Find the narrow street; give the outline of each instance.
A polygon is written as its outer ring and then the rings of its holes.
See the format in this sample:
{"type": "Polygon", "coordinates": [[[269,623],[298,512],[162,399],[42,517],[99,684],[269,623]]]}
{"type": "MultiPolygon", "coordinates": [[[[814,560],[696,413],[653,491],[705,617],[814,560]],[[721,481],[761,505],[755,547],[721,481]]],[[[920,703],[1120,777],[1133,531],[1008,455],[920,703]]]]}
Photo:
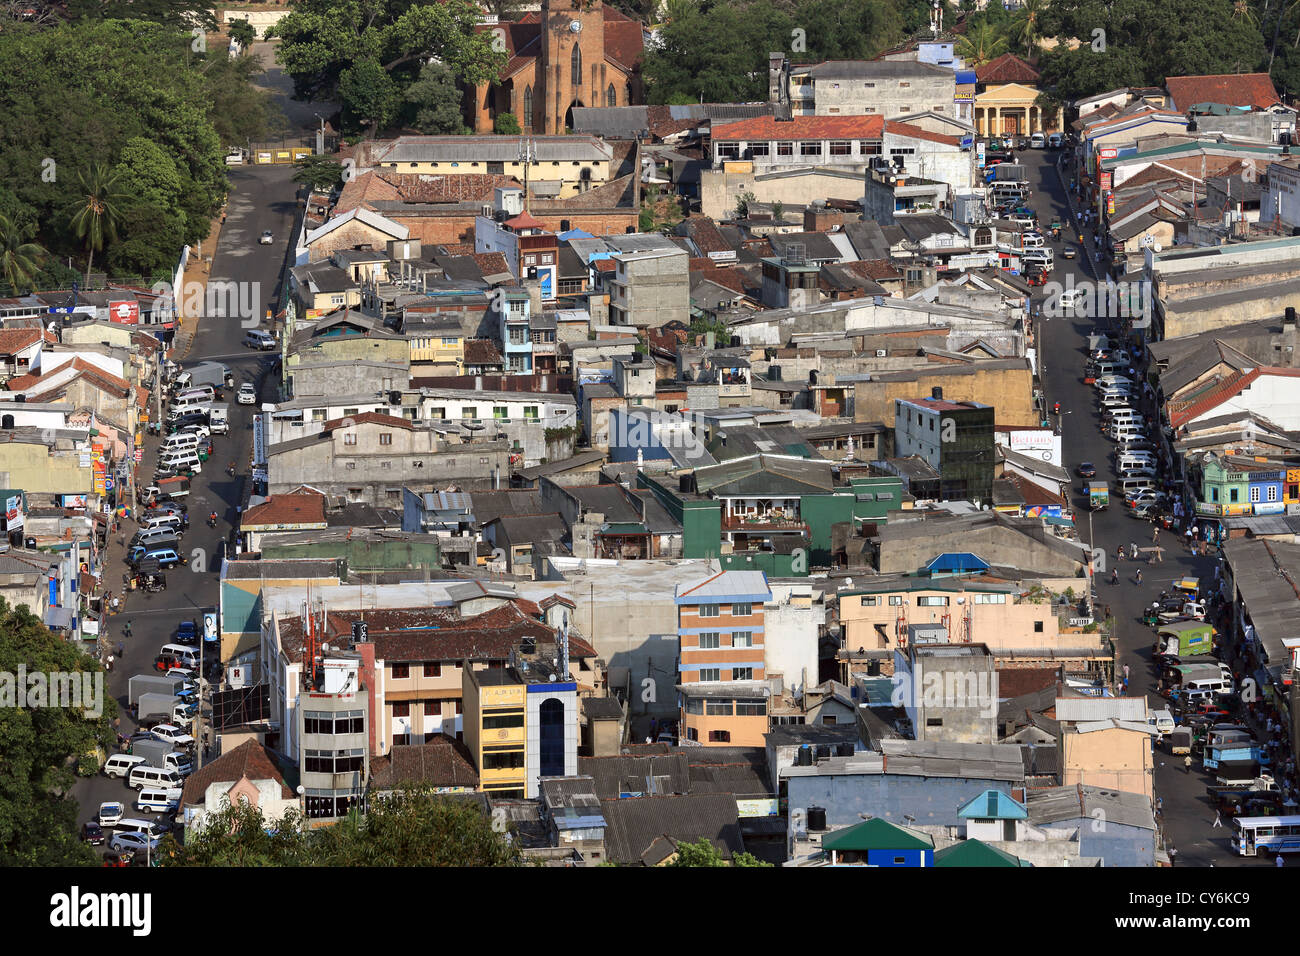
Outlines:
{"type": "MultiPolygon", "coordinates": [[[[1118,328],[1118,319],[1045,317],[1035,321],[1048,407],[1059,400],[1065,460],[1061,463],[1071,473],[1075,497],[1073,503],[1081,539],[1106,556],[1095,585],[1099,614],[1109,606],[1116,622],[1117,671],[1127,664],[1131,667],[1130,694],[1145,693],[1153,710],[1168,706],[1157,693],[1151,650],[1153,631],[1141,621],[1143,610],[1174,580],[1188,575],[1212,582],[1216,558],[1193,556],[1175,531],[1161,531],[1159,544],[1165,547],[1164,562],[1152,565],[1126,559],[1119,563],[1119,585],[1108,583],[1117,545],[1151,547],[1154,524],[1129,516],[1121,498],[1112,492],[1110,508],[1091,514],[1076,470],[1081,461],[1091,461],[1097,468],[1099,480],[1114,481],[1113,444],[1101,431],[1094,389],[1082,381],[1089,334],[1096,327],[1118,328]],[[1142,585],[1136,585],[1134,571],[1142,568],[1142,585]]],[[[1174,759],[1165,747],[1156,748],[1154,757],[1156,795],[1162,798],[1166,837],[1177,849],[1177,866],[1271,865],[1271,860],[1239,858],[1230,848],[1231,826],[1212,830],[1215,815],[1204,788],[1213,781],[1196,766],[1185,773],[1181,757],[1174,759]]],[[[1076,221],[1054,166],[1058,152],[1027,149],[1016,156],[1028,169],[1034,195],[1029,203],[1044,223],[1059,215],[1063,223],[1076,221]]],[[[1056,247],[1056,267],[1050,279],[1066,287],[1068,274],[1077,286],[1093,281],[1088,269],[1093,249],[1091,242],[1081,246],[1070,229],[1056,247]],[[1079,259],[1066,261],[1060,253],[1065,244],[1079,247],[1079,259]]]]}

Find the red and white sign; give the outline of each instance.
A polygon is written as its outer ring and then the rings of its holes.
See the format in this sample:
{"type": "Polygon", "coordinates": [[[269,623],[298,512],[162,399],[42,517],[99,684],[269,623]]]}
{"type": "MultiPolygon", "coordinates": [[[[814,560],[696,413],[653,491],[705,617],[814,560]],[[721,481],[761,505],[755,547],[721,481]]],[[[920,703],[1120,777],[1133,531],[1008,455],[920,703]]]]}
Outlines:
{"type": "Polygon", "coordinates": [[[1102,172],[1100,175],[1100,188],[1104,190],[1109,190],[1112,185],[1112,178],[1113,174],[1110,172],[1102,172]]]}
{"type": "Polygon", "coordinates": [[[138,325],[140,319],[139,302],[134,300],[109,302],[109,317],[111,322],[128,325],[138,325]]]}
{"type": "Polygon", "coordinates": [[[1111,147],[1106,148],[1099,149],[1099,158],[1103,160],[1115,158],[1117,157],[1117,148],[1111,147]]]}

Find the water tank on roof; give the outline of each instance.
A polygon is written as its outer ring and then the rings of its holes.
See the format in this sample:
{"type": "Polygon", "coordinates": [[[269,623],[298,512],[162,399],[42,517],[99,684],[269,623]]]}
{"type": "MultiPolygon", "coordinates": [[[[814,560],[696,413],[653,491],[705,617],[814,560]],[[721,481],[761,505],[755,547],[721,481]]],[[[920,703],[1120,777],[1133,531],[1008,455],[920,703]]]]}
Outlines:
{"type": "Polygon", "coordinates": [[[809,807],[807,812],[808,814],[808,830],[811,832],[823,832],[827,829],[826,814],[825,808],[817,807],[809,807]]]}
{"type": "Polygon", "coordinates": [[[812,755],[812,748],[808,745],[803,745],[798,748],[795,762],[796,766],[811,766],[813,762],[812,755]]]}
{"type": "Polygon", "coordinates": [[[837,747],[837,756],[846,757],[852,757],[855,751],[854,744],[850,742],[842,742],[837,747]]]}
{"type": "Polygon", "coordinates": [[[816,745],[816,758],[819,760],[831,758],[831,746],[827,744],[816,745]]]}

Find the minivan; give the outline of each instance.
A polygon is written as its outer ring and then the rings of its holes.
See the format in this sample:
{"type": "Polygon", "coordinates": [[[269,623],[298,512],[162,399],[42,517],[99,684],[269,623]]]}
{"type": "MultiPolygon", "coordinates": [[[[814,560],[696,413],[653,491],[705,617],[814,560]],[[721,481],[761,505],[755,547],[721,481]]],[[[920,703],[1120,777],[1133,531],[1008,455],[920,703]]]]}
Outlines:
{"type": "Polygon", "coordinates": [[[141,546],[150,549],[169,547],[173,549],[178,549],[180,544],[177,533],[168,527],[140,531],[133,537],[131,543],[132,547],[141,546]]]}
{"type": "Polygon", "coordinates": [[[159,653],[164,654],[170,654],[186,662],[186,666],[193,668],[198,667],[199,655],[199,650],[184,644],[169,643],[162,646],[159,653]]]}
{"type": "Polygon", "coordinates": [[[159,839],[167,832],[157,822],[135,818],[127,818],[120,821],[116,826],[117,833],[137,833],[153,839],[159,839]]]}
{"type": "Polygon", "coordinates": [[[164,789],[160,788],[146,787],[140,791],[135,804],[136,809],[145,813],[165,813],[178,808],[183,789],[175,788],[164,789]]]}
{"type": "Polygon", "coordinates": [[[1095,364],[1095,378],[1099,380],[1107,377],[1120,376],[1126,377],[1128,366],[1116,362],[1102,361],[1095,364]]]}
{"type": "Polygon", "coordinates": [[[1131,478],[1121,478],[1116,481],[1115,486],[1117,492],[1126,496],[1148,490],[1155,490],[1155,482],[1153,478],[1135,477],[1131,478]]]}
{"type": "Polygon", "coordinates": [[[196,450],[177,449],[170,451],[166,451],[159,457],[158,464],[160,470],[177,472],[185,470],[200,472],[202,463],[196,450]]]}
{"type": "Polygon", "coordinates": [[[165,570],[182,563],[180,553],[175,547],[138,545],[128,553],[127,562],[136,566],[148,559],[156,560],[161,569],[165,570]]]}
{"type": "Polygon", "coordinates": [[[213,399],[207,398],[201,395],[195,395],[183,398],[179,397],[172,402],[168,412],[168,418],[174,421],[189,413],[196,413],[202,411],[206,414],[206,409],[213,403],[213,399]]]}
{"type": "Polygon", "coordinates": [[[1110,422],[1112,425],[1140,423],[1142,420],[1141,415],[1135,410],[1130,407],[1124,406],[1114,408],[1109,411],[1110,422]]]}
{"type": "Polygon", "coordinates": [[[180,532],[184,526],[184,518],[179,514],[175,513],[169,514],[165,513],[141,517],[140,528],[142,532],[158,530],[169,530],[173,532],[180,532]]]}
{"type": "Polygon", "coordinates": [[[1129,468],[1117,469],[1119,479],[1136,478],[1149,478],[1154,479],[1160,476],[1153,462],[1144,464],[1129,468]]]}
{"type": "Polygon", "coordinates": [[[1052,269],[1054,265],[1054,254],[1052,248],[1039,248],[1026,251],[1022,256],[1022,262],[1026,265],[1038,264],[1048,270],[1052,269]]]}
{"type": "Polygon", "coordinates": [[[1122,442],[1141,439],[1145,440],[1145,432],[1141,425],[1133,423],[1127,424],[1111,424],[1108,428],[1108,435],[1117,442],[1122,442]]]}
{"type": "Polygon", "coordinates": [[[139,791],[146,787],[169,789],[181,787],[183,782],[180,774],[174,770],[140,765],[133,768],[128,777],[128,787],[139,791]]]}
{"type": "Polygon", "coordinates": [[[1040,132],[1036,133],[1033,133],[1030,138],[1030,148],[1037,149],[1044,149],[1046,141],[1044,134],[1040,132]]]}
{"type": "Polygon", "coordinates": [[[205,403],[211,403],[215,401],[216,392],[213,386],[204,384],[178,391],[173,400],[173,403],[190,400],[196,398],[200,399],[205,403]]]}
{"type": "Polygon", "coordinates": [[[196,450],[201,447],[205,447],[208,443],[204,440],[205,436],[201,436],[197,433],[191,432],[178,431],[163,442],[160,448],[160,453],[164,455],[170,451],[185,450],[196,450]]]}
{"type": "Polygon", "coordinates": [[[1134,381],[1125,375],[1114,373],[1110,374],[1100,375],[1095,379],[1095,386],[1099,389],[1122,387],[1131,392],[1134,381]]]}
{"type": "Polygon", "coordinates": [[[1045,241],[1044,237],[1036,233],[1023,233],[1020,238],[1020,245],[1022,249],[1029,250],[1042,250],[1045,246],[1045,241]]]}
{"type": "Polygon", "coordinates": [[[104,776],[122,778],[127,776],[134,768],[145,763],[145,758],[141,756],[119,753],[109,757],[103,768],[104,776]]]}
{"type": "Polygon", "coordinates": [[[274,350],[276,347],[275,337],[265,330],[254,330],[246,333],[244,341],[244,345],[251,348],[259,350],[274,350]]]}
{"type": "Polygon", "coordinates": [[[1051,149],[1058,149],[1062,147],[1063,143],[1063,135],[1060,133],[1051,133],[1047,139],[1047,147],[1051,149]]]}
{"type": "Polygon", "coordinates": [[[1155,466],[1157,459],[1153,452],[1146,451],[1121,452],[1116,459],[1116,467],[1121,470],[1129,467],[1150,466],[1155,466]]]}
{"type": "Polygon", "coordinates": [[[1230,694],[1234,693],[1234,686],[1232,680],[1221,675],[1219,678],[1188,681],[1181,686],[1187,692],[1202,691],[1210,691],[1215,693],[1230,694]]]}

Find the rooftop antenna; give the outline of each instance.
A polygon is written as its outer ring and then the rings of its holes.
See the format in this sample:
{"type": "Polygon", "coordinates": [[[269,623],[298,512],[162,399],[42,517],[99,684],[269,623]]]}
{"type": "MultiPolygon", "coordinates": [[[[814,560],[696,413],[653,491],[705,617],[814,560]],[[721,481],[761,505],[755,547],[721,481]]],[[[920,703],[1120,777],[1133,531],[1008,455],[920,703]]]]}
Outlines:
{"type": "Polygon", "coordinates": [[[536,162],[535,142],[527,136],[520,139],[519,150],[519,160],[524,166],[524,211],[528,213],[530,195],[529,191],[530,169],[532,164],[536,162]]]}

